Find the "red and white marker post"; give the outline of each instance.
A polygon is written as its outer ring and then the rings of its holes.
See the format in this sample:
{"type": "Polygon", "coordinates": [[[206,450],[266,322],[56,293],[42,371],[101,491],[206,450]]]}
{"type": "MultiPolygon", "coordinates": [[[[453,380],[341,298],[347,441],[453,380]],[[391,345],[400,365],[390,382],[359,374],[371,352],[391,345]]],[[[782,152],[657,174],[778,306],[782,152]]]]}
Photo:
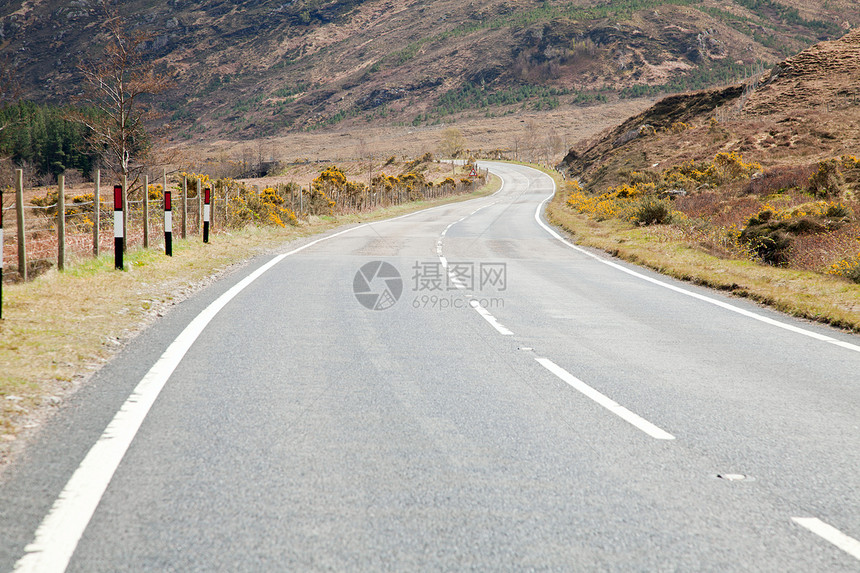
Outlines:
{"type": "Polygon", "coordinates": [[[204,192],[203,222],[203,243],[209,243],[209,236],[211,208],[211,189],[207,187],[204,192]]]}
{"type": "Polygon", "coordinates": [[[164,222],[165,244],[165,252],[167,256],[172,256],[172,214],[171,195],[171,191],[164,190],[164,222]]]}
{"type": "Polygon", "coordinates": [[[123,200],[122,185],[114,185],[114,225],[115,247],[115,269],[123,271],[123,200]]]}

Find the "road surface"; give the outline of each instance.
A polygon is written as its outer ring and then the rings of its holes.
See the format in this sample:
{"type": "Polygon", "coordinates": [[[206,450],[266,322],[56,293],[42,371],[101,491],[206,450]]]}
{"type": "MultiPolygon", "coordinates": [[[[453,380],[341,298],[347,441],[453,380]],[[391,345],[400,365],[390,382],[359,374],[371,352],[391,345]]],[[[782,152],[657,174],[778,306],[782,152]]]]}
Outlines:
{"type": "Polygon", "coordinates": [[[550,177],[525,167],[486,163],[505,183],[493,197],[449,205],[289,245],[278,258],[263,258],[182,304],[136,339],[58,414],[0,486],[0,571],[500,570],[584,570],[857,571],[860,565],[860,338],[784,316],[753,304],[660,276],[563,242],[538,214],[554,188],[550,177]]]}

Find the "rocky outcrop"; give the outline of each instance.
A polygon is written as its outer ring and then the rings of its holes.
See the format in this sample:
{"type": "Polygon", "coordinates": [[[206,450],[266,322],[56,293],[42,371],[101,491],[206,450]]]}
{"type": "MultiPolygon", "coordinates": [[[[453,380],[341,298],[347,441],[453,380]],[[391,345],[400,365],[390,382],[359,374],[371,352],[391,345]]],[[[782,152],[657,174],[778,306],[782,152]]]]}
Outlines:
{"type": "Polygon", "coordinates": [[[744,109],[746,114],[765,115],[795,109],[812,108],[856,101],[860,105],[860,28],[835,41],[822,42],[778,64],[762,79],[761,86],[750,95],[744,109]]]}

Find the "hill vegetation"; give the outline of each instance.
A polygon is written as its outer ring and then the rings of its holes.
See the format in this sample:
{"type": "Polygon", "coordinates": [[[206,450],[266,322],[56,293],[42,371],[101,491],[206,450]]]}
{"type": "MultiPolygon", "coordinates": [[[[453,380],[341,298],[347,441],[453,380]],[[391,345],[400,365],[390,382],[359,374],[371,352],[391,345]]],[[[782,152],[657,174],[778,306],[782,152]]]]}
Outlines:
{"type": "MultiPolygon", "coordinates": [[[[287,3],[273,0],[174,2],[131,0],[117,5],[132,25],[153,35],[146,47],[146,57],[173,80],[173,90],[158,99],[174,136],[247,138],[293,130],[319,129],[338,124],[433,124],[465,115],[493,115],[602,102],[606,100],[701,88],[731,82],[750,75],[818,41],[840,37],[848,27],[860,25],[860,6],[850,0],[728,0],[723,2],[682,0],[563,1],[559,0],[472,0],[466,3],[449,0],[302,0],[287,3]]],[[[7,64],[17,71],[23,94],[36,101],[60,103],[77,91],[80,80],[77,64],[92,57],[106,41],[101,4],[96,0],[8,2],[0,15],[0,40],[7,64]]]]}
{"type": "MultiPolygon", "coordinates": [[[[860,31],[854,31],[835,41],[823,42],[777,64],[772,70],[744,85],[666,98],[649,109],[570,151],[563,164],[571,179],[562,204],[555,207],[557,217],[572,212],[599,221],[620,221],[632,227],[653,227],[652,237],[659,241],[677,241],[695,250],[725,259],[752,261],[797,272],[811,272],[860,283],[860,159],[855,155],[860,147],[860,89],[855,82],[860,75],[860,31]]],[[[830,319],[839,324],[858,329],[860,304],[857,300],[854,319],[830,319]]]]}

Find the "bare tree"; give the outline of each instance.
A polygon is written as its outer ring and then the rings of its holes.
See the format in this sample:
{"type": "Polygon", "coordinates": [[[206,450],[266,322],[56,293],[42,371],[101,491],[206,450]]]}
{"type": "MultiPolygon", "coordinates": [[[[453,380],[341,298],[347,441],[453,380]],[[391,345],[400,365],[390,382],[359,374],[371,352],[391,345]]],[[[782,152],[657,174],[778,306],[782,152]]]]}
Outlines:
{"type": "Polygon", "coordinates": [[[111,7],[107,0],[102,0],[105,13],[105,25],[109,38],[101,58],[95,61],[81,64],[79,68],[85,79],[85,91],[79,102],[91,110],[82,109],[72,113],[73,119],[85,125],[89,130],[90,142],[104,154],[103,159],[106,166],[118,176],[136,181],[142,170],[142,165],[139,161],[135,169],[134,159],[141,159],[147,150],[148,138],[146,122],[154,117],[154,113],[145,101],[145,96],[162,93],[169,87],[169,78],[155,73],[153,64],[144,60],[142,50],[150,35],[142,31],[129,31],[126,23],[115,8],[111,7]]]}
{"type": "Polygon", "coordinates": [[[455,128],[448,128],[443,131],[439,150],[443,156],[455,159],[463,152],[465,145],[465,140],[459,129],[455,128]]]}
{"type": "MultiPolygon", "coordinates": [[[[466,142],[460,130],[456,128],[447,128],[442,133],[442,137],[439,148],[440,154],[445,157],[449,157],[455,160],[463,152],[466,142]]],[[[455,164],[452,160],[452,173],[455,173],[455,164]]]]}

